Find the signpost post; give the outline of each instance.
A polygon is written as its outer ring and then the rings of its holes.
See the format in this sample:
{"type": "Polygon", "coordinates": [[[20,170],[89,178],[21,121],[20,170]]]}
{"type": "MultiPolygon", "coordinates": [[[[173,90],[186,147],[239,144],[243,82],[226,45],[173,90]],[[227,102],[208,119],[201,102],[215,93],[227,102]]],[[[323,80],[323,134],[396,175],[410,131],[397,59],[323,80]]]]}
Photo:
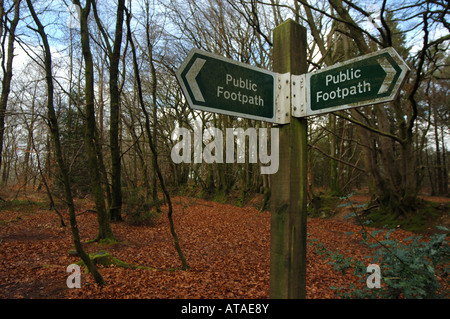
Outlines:
{"type": "MultiPolygon", "coordinates": [[[[271,176],[271,238],[270,261],[270,299],[304,299],[306,295],[306,248],[307,196],[307,118],[297,118],[291,117],[290,123],[280,127],[279,139],[280,149],[278,172],[271,176]]],[[[306,29],[299,24],[289,19],[275,28],[273,34],[273,49],[274,71],[282,73],[290,73],[291,77],[303,74],[307,72],[306,35],[306,29]]],[[[300,87],[300,83],[295,84],[290,80],[289,87],[300,87]]]]}

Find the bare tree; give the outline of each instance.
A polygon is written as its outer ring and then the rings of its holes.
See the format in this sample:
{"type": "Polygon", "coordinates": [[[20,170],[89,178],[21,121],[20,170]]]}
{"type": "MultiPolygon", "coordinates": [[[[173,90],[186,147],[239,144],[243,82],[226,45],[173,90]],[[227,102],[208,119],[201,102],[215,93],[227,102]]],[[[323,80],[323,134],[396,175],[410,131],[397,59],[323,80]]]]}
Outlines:
{"type": "Polygon", "coordinates": [[[122,220],[121,212],[122,202],[121,163],[121,155],[119,141],[120,105],[119,74],[119,65],[120,61],[122,40],[124,17],[125,0],[118,0],[117,13],[115,30],[113,44],[110,44],[109,36],[98,14],[97,5],[95,1],[92,2],[94,16],[98,27],[103,37],[103,40],[106,46],[109,59],[109,82],[110,104],[110,134],[111,170],[111,189],[112,201],[110,209],[111,219],[118,221],[122,220]]]}
{"type": "Polygon", "coordinates": [[[92,191],[96,207],[99,225],[99,232],[96,240],[115,240],[110,224],[110,216],[105,204],[105,199],[101,182],[101,165],[99,156],[98,135],[96,126],[95,109],[94,71],[92,54],[90,44],[90,32],[88,22],[88,18],[90,13],[93,0],[86,0],[85,7],[81,7],[79,0],[74,0],[73,3],[79,7],[81,12],[80,17],[80,29],[82,52],[85,64],[85,96],[86,100],[85,105],[86,128],[85,133],[85,140],[92,191]]]}
{"type": "Polygon", "coordinates": [[[37,26],[37,30],[42,40],[44,48],[44,55],[47,91],[47,108],[48,122],[55,148],[56,157],[63,177],[65,197],[68,208],[72,235],[75,247],[78,254],[82,259],[88,269],[98,284],[105,284],[104,279],[98,271],[97,268],[89,256],[84,250],[81,243],[76,219],[74,202],[72,196],[71,185],[66,165],[64,161],[60,142],[59,129],[58,123],[54,107],[54,92],[51,51],[46,32],[40,20],[35,11],[31,0],[26,0],[31,14],[37,26]]]}
{"type": "Polygon", "coordinates": [[[0,100],[0,173],[2,168],[2,160],[3,146],[5,127],[5,119],[9,95],[11,88],[11,82],[13,74],[12,68],[14,56],[14,45],[16,28],[19,22],[20,16],[20,0],[14,0],[12,5],[14,9],[14,16],[8,25],[9,18],[7,14],[11,11],[8,7],[5,13],[4,1],[0,0],[0,30],[1,50],[0,54],[2,63],[1,63],[3,75],[2,78],[2,86],[0,100]],[[7,37],[8,41],[6,51],[4,44],[7,37]]]}

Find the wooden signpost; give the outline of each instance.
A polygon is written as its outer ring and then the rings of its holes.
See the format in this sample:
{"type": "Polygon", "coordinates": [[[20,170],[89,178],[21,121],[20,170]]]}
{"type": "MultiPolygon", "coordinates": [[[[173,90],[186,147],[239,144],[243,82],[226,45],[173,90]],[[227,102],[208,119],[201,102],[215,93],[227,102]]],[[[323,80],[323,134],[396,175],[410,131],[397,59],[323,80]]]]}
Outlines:
{"type": "Polygon", "coordinates": [[[409,68],[392,47],[311,73],[307,73],[307,49],[306,28],[289,19],[275,28],[273,32],[273,72],[236,62],[217,55],[193,49],[176,73],[179,82],[189,106],[194,109],[271,122],[279,125],[279,169],[271,178],[271,220],[270,297],[274,299],[298,299],[306,297],[307,181],[307,116],[321,114],[354,107],[387,102],[395,99],[405,78],[409,68]]]}
{"type": "MultiPolygon", "coordinates": [[[[270,297],[274,299],[294,299],[305,298],[306,292],[306,228],[307,206],[307,122],[306,118],[290,117],[290,123],[280,127],[279,140],[280,148],[278,172],[272,175],[271,186],[271,224],[270,297]]],[[[306,49],[307,45],[306,38],[306,29],[292,20],[288,20],[274,29],[273,34],[273,68],[275,72],[296,75],[304,74],[307,70],[306,49]]],[[[300,88],[301,83],[292,83],[288,85],[300,88]]]]}

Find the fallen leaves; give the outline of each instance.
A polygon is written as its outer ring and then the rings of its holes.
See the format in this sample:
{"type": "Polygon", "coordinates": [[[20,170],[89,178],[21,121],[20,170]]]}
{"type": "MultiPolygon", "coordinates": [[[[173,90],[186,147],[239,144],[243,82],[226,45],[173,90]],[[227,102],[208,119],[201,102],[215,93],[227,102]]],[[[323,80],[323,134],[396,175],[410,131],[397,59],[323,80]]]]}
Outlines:
{"type": "MultiPolygon", "coordinates": [[[[105,250],[115,257],[129,264],[151,267],[155,269],[134,269],[115,266],[99,266],[99,270],[108,285],[98,287],[90,274],[82,273],[82,289],[67,289],[66,284],[66,267],[80,259],[68,253],[73,248],[69,227],[59,228],[59,219],[55,213],[37,209],[33,212],[3,211],[0,219],[7,220],[21,216],[14,223],[0,224],[0,298],[149,298],[153,299],[212,298],[249,298],[256,299],[269,297],[270,249],[270,213],[251,208],[239,208],[235,206],[185,198],[175,198],[173,216],[180,243],[191,269],[183,271],[175,249],[166,216],[162,216],[154,226],[131,226],[125,223],[112,223],[114,234],[120,241],[112,246],[93,243],[83,245],[88,253],[105,250]]],[[[308,240],[316,239],[332,251],[336,250],[345,255],[363,258],[368,252],[359,242],[358,234],[359,228],[347,221],[314,219],[308,219],[308,240]]],[[[307,298],[336,298],[336,291],[329,287],[348,286],[349,282],[357,283],[357,279],[337,272],[313,248],[307,247],[307,298]]],[[[95,214],[88,213],[77,216],[82,241],[86,241],[96,237],[97,223],[95,214]]]]}

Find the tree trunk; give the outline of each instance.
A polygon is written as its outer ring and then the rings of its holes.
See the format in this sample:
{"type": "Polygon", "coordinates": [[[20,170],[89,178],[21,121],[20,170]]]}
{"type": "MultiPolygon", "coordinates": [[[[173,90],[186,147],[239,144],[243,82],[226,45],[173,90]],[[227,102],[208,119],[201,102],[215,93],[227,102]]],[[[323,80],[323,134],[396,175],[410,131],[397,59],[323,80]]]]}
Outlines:
{"type": "Polygon", "coordinates": [[[439,135],[437,117],[437,112],[436,108],[432,108],[434,109],[434,126],[436,154],[436,168],[437,186],[437,190],[439,195],[445,194],[444,193],[444,185],[442,167],[440,146],[439,135]]]}
{"type": "Polygon", "coordinates": [[[443,156],[442,155],[443,164],[442,162],[443,168],[443,178],[442,176],[443,182],[443,194],[448,196],[449,193],[448,188],[448,179],[447,160],[447,152],[444,140],[444,129],[442,125],[441,127],[442,150],[443,156]]]}
{"type": "Polygon", "coordinates": [[[31,0],[26,0],[29,8],[34,20],[38,27],[38,31],[43,41],[45,54],[45,65],[47,88],[48,93],[47,106],[50,130],[54,144],[56,156],[61,172],[63,178],[65,199],[68,206],[69,217],[72,235],[75,247],[78,254],[85,263],[86,266],[98,284],[105,284],[105,281],[88,255],[84,250],[81,243],[76,219],[75,210],[71,189],[71,184],[67,168],[63,158],[62,150],[60,141],[59,128],[53,102],[54,93],[52,71],[52,61],[50,48],[44,28],[37,16],[32,5],[31,0]]]}
{"type": "MultiPolygon", "coordinates": [[[[341,191],[339,186],[338,169],[338,163],[334,159],[330,159],[330,193],[333,195],[341,195],[341,191]]],[[[331,132],[333,132],[330,136],[330,153],[333,158],[337,156],[337,139],[336,120],[336,116],[332,113],[330,113],[329,118],[330,128],[331,132]]]]}
{"type": "Polygon", "coordinates": [[[92,55],[90,47],[90,35],[88,25],[88,19],[91,7],[92,0],[87,0],[85,8],[81,8],[79,0],[73,0],[74,4],[80,6],[81,10],[80,21],[82,53],[85,61],[85,96],[86,100],[85,111],[86,120],[85,135],[85,141],[92,192],[96,206],[99,228],[99,232],[96,240],[115,240],[110,224],[110,216],[106,209],[104,193],[102,188],[100,171],[101,167],[97,155],[97,142],[94,95],[94,72],[92,55]]]}
{"type": "MultiPolygon", "coordinates": [[[[157,121],[158,123],[157,114],[157,85],[158,85],[155,65],[153,57],[153,47],[150,41],[149,28],[148,24],[146,29],[147,33],[147,37],[149,53],[149,60],[151,68],[152,80],[151,86],[152,98],[152,116],[153,124],[152,135],[152,139],[155,149],[157,149],[157,121]]],[[[160,207],[159,200],[157,192],[157,175],[156,170],[158,158],[157,153],[152,153],[152,196],[153,202],[157,210],[160,211],[160,207]]]]}
{"type": "MultiPolygon", "coordinates": [[[[12,66],[14,55],[14,48],[15,32],[17,25],[19,21],[20,11],[20,0],[14,0],[14,17],[9,26],[9,31],[7,53],[3,52],[1,53],[3,54],[2,59],[4,59],[7,54],[6,64],[6,68],[3,69],[4,71],[2,82],[2,87],[0,101],[0,173],[2,168],[3,143],[4,139],[5,123],[5,119],[8,100],[9,95],[11,86],[11,82],[13,74],[12,71],[12,66]]],[[[0,19],[1,29],[0,36],[3,35],[3,24],[7,25],[6,24],[6,17],[4,14],[3,1],[1,1],[0,10],[0,19]]]]}
{"type": "Polygon", "coordinates": [[[122,220],[121,211],[122,205],[121,172],[121,157],[119,141],[120,113],[120,94],[118,82],[120,54],[122,39],[124,15],[125,0],[118,0],[116,25],[114,45],[110,60],[110,97],[111,101],[110,108],[110,142],[112,167],[111,176],[112,205],[110,212],[112,220],[120,221],[122,220]]]}

